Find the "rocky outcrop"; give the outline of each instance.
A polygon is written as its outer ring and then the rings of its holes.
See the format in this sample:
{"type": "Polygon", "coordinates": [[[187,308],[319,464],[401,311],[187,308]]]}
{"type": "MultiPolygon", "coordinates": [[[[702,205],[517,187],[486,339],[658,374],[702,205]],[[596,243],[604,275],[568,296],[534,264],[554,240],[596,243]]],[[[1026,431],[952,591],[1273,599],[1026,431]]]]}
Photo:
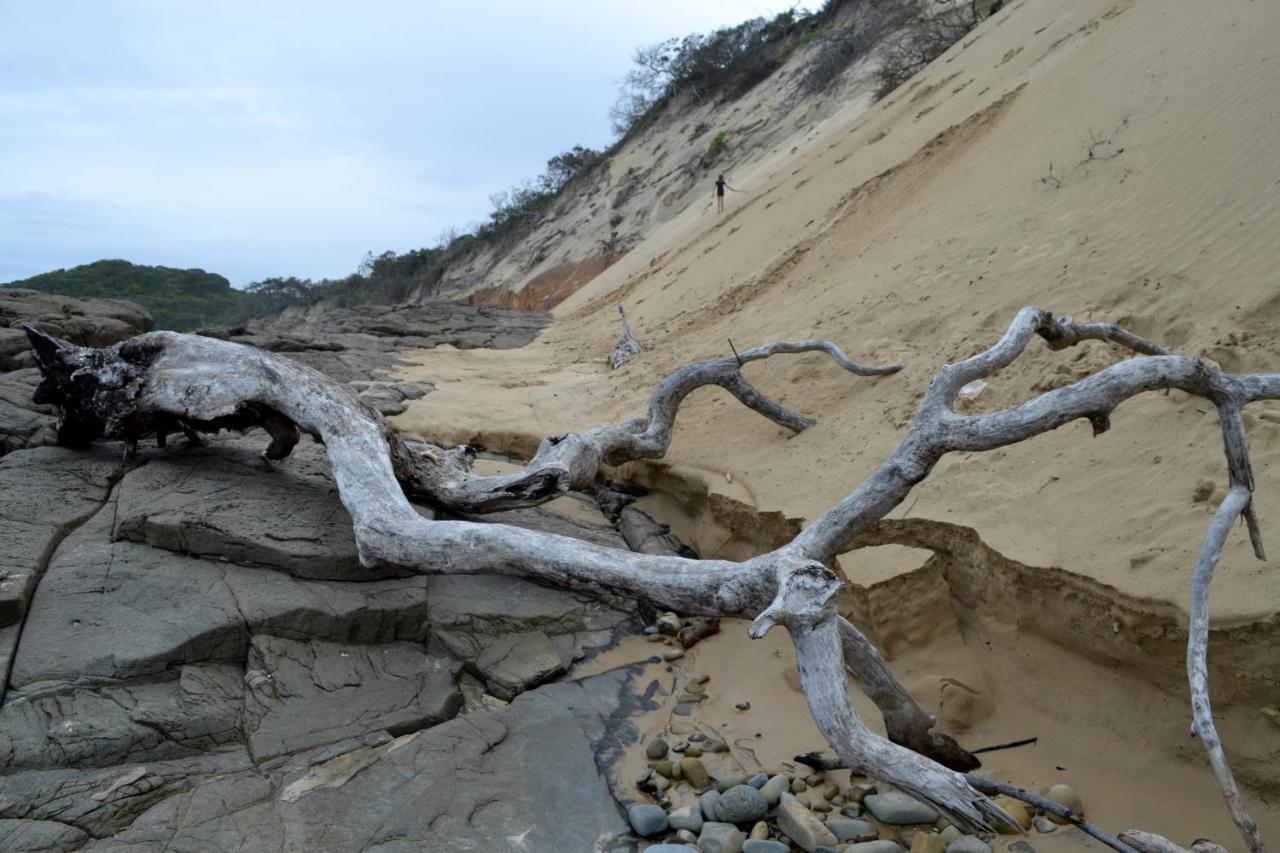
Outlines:
{"type": "MultiPolygon", "coordinates": [[[[510,578],[397,576],[360,569],[349,525],[319,446],[305,443],[286,461],[268,466],[259,456],[264,436],[216,440],[206,448],[145,449],[126,467],[117,445],[82,451],[51,447],[15,451],[0,459],[0,663],[10,674],[0,707],[0,835],[6,849],[129,850],[407,850],[609,848],[627,829],[596,761],[597,751],[627,693],[625,674],[547,685],[631,623],[626,609],[510,578]]],[[[621,536],[584,502],[568,517],[545,507],[498,519],[621,545],[621,536]]]]}

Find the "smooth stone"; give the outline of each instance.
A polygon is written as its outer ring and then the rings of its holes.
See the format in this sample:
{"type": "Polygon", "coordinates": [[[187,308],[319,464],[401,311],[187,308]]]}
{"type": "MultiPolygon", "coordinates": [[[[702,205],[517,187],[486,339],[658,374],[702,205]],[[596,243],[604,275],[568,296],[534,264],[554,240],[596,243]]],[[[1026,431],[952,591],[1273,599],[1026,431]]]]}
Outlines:
{"type": "Polygon", "coordinates": [[[890,840],[878,840],[868,842],[851,844],[846,847],[844,853],[902,853],[902,848],[897,842],[890,840]]]}
{"type": "Polygon", "coordinates": [[[653,762],[650,766],[656,772],[669,779],[674,778],[674,770],[675,766],[672,761],[664,760],[653,762]]]}
{"type": "Polygon", "coordinates": [[[757,789],[757,790],[762,789],[769,780],[768,774],[762,772],[758,772],[748,777],[745,783],[757,789]]]}
{"type": "Polygon", "coordinates": [[[886,793],[869,794],[863,798],[862,804],[875,818],[883,823],[894,825],[926,824],[934,822],[938,817],[937,812],[931,807],[901,792],[891,791],[886,793]]]}
{"type": "Polygon", "coordinates": [[[1033,827],[1039,832],[1043,834],[1051,833],[1056,831],[1058,827],[1053,821],[1046,817],[1042,816],[1038,816],[1033,819],[1033,827]]]}
{"type": "Polygon", "coordinates": [[[717,813],[721,821],[736,824],[754,823],[765,817],[768,810],[768,803],[758,789],[747,785],[737,785],[722,793],[717,806],[717,813]]]}
{"type": "Polygon", "coordinates": [[[702,743],[707,739],[705,735],[699,732],[696,732],[689,735],[688,740],[694,743],[702,743]]]}
{"type": "Polygon", "coordinates": [[[702,794],[699,798],[699,806],[705,821],[714,821],[718,820],[717,811],[718,802],[720,795],[718,791],[711,790],[702,794]]]}
{"type": "Polygon", "coordinates": [[[691,724],[677,721],[671,723],[668,727],[671,733],[680,736],[690,736],[691,739],[696,730],[691,724]]]}
{"type": "Polygon", "coordinates": [[[821,792],[823,797],[828,800],[833,800],[840,795],[840,789],[838,785],[834,783],[830,783],[822,788],[821,792]]]}
{"type": "Polygon", "coordinates": [[[775,775],[768,780],[760,789],[766,800],[770,808],[776,807],[783,793],[788,791],[789,785],[789,781],[785,775],[775,775]]]}
{"type": "Polygon", "coordinates": [[[761,840],[768,839],[769,833],[769,825],[763,820],[756,823],[752,828],[749,834],[749,839],[757,839],[761,840]]]}
{"type": "Polygon", "coordinates": [[[634,831],[642,837],[649,837],[666,831],[669,825],[668,817],[660,806],[648,804],[632,804],[627,810],[629,820],[634,831]]]}
{"type": "Polygon", "coordinates": [[[742,853],[789,853],[789,846],[781,842],[775,840],[759,839],[749,839],[743,844],[742,853]]]}
{"type": "Polygon", "coordinates": [[[992,849],[988,843],[975,836],[962,836],[946,844],[946,853],[991,853],[992,849]]]}
{"type": "Polygon", "coordinates": [[[949,843],[958,838],[962,837],[961,831],[953,825],[948,824],[940,830],[940,835],[949,843]]]}
{"type": "Polygon", "coordinates": [[[673,714],[686,717],[691,716],[696,706],[694,703],[681,703],[674,706],[673,710],[673,714]]]}
{"type": "Polygon", "coordinates": [[[845,792],[847,800],[854,803],[861,803],[866,796],[876,792],[876,787],[867,785],[852,784],[845,792]]]}
{"type": "Polygon", "coordinates": [[[676,833],[676,838],[680,841],[692,845],[696,845],[697,841],[697,834],[694,832],[687,829],[679,829],[676,833]]]}
{"type": "Polygon", "coordinates": [[[863,809],[859,804],[847,804],[841,808],[841,814],[846,817],[851,818],[861,818],[863,809]]]}
{"type": "Polygon", "coordinates": [[[743,701],[735,704],[735,708],[742,711],[746,711],[750,710],[751,706],[750,701],[743,701]]]}
{"type": "Polygon", "coordinates": [[[704,817],[699,806],[688,806],[671,811],[668,815],[668,821],[671,828],[677,830],[688,830],[696,833],[700,831],[704,823],[704,817]]]}
{"type": "MultiPolygon", "coordinates": [[[[1022,802],[1000,794],[994,800],[995,804],[1006,811],[1019,825],[1022,830],[1030,829],[1032,817],[1030,809],[1022,802]]],[[[998,829],[1001,834],[1017,835],[1019,831],[1002,824],[998,829]]]]}
{"type": "Polygon", "coordinates": [[[685,691],[690,693],[703,694],[706,692],[706,688],[704,684],[695,681],[685,685],[685,691]]]}
{"type": "Polygon", "coordinates": [[[673,662],[682,659],[685,655],[685,651],[682,649],[673,649],[662,653],[662,659],[667,662],[673,662]]]}
{"type": "Polygon", "coordinates": [[[745,777],[738,774],[727,775],[716,779],[716,787],[722,794],[731,788],[745,784],[745,777]]]}
{"type": "Polygon", "coordinates": [[[684,844],[678,844],[666,842],[650,846],[646,849],[646,853],[697,853],[697,848],[684,844]]]}
{"type": "Polygon", "coordinates": [[[663,738],[659,737],[651,741],[646,748],[646,755],[649,759],[656,760],[664,758],[669,750],[669,745],[663,738]]]}
{"type": "Polygon", "coordinates": [[[807,790],[808,786],[802,779],[792,779],[789,785],[789,791],[793,794],[798,794],[807,790]]]}
{"type": "Polygon", "coordinates": [[[776,819],[779,829],[791,838],[792,842],[809,853],[814,853],[819,845],[834,845],[838,843],[836,838],[816,816],[806,808],[801,802],[791,795],[783,795],[777,810],[776,819]]]}
{"type": "Polygon", "coordinates": [[[824,773],[816,771],[805,777],[805,782],[811,787],[816,788],[826,783],[827,779],[824,773]]]}
{"type": "Polygon", "coordinates": [[[709,788],[712,782],[711,777],[699,758],[680,758],[679,764],[685,780],[695,789],[700,791],[709,788]]]}
{"type": "Polygon", "coordinates": [[[703,753],[702,749],[697,746],[692,744],[689,744],[685,746],[683,753],[686,757],[694,758],[701,757],[703,753]]]}
{"type": "Polygon", "coordinates": [[[826,822],[826,826],[836,837],[840,841],[864,842],[877,839],[879,833],[874,826],[867,821],[853,819],[845,817],[831,817],[826,822]]]}
{"type": "Polygon", "coordinates": [[[925,833],[921,832],[916,834],[910,849],[911,853],[944,853],[948,842],[939,834],[935,833],[925,833]]]}
{"type": "Polygon", "coordinates": [[[698,838],[698,847],[705,853],[742,853],[745,837],[743,833],[731,824],[719,822],[705,822],[698,838]]]}
{"type": "MultiPolygon", "coordinates": [[[[1082,816],[1084,812],[1084,807],[1081,799],[1077,792],[1070,786],[1065,784],[1055,784],[1049,788],[1045,795],[1047,799],[1065,807],[1082,816]]],[[[1066,825],[1066,821],[1054,815],[1049,815],[1049,819],[1055,824],[1066,825]]]]}

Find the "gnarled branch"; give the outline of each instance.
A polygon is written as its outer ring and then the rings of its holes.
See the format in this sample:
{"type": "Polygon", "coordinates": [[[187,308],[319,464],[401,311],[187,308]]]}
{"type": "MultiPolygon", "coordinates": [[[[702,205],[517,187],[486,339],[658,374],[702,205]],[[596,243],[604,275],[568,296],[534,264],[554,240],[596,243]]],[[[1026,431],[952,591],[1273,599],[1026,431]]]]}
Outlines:
{"type": "MultiPolygon", "coordinates": [[[[896,452],[849,495],[780,549],[741,563],[620,552],[553,535],[459,521],[427,521],[404,497],[417,483],[427,495],[435,483],[413,479],[422,471],[448,468],[449,457],[426,460],[349,390],[306,368],[232,343],[156,332],[101,351],[36,343],[46,380],[39,392],[60,405],[76,440],[101,436],[135,440],[174,423],[202,428],[258,419],[269,410],[325,442],[343,502],[352,516],[361,561],[368,566],[392,565],[429,573],[498,573],[522,576],[577,590],[610,590],[693,615],[756,616],[751,634],[758,637],[773,624],[785,624],[796,646],[802,686],[821,731],[846,764],[930,802],[960,829],[982,830],[1013,821],[959,774],[870,732],[857,717],[844,686],[843,666],[893,677],[854,630],[843,628],[830,602],[839,582],[824,564],[848,547],[852,539],[898,505],[944,454],[956,450],[984,450],[1013,444],[1082,417],[1104,430],[1111,411],[1123,400],[1145,391],[1175,387],[1212,400],[1222,416],[1232,494],[1237,495],[1214,522],[1202,561],[1205,592],[1193,609],[1203,611],[1207,638],[1207,583],[1232,517],[1252,514],[1252,483],[1238,410],[1253,400],[1280,398],[1280,374],[1230,375],[1199,359],[1168,354],[1156,345],[1111,324],[1078,324],[1027,307],[994,346],[938,372],[896,452]],[[1057,349],[1086,340],[1111,341],[1143,354],[1008,409],[975,416],[960,415],[952,408],[960,388],[1011,363],[1037,334],[1057,349]]],[[[691,391],[708,383],[723,386],[754,408],[788,426],[783,409],[769,410],[738,371],[742,364],[777,353],[824,350],[854,373],[887,373],[898,368],[859,368],[827,341],[772,344],[729,357],[686,366],[662,380],[651,399],[649,418],[545,440],[523,477],[542,475],[558,488],[591,483],[600,464],[661,455],[667,449],[678,403],[691,391]]],[[[1206,704],[1195,712],[1202,739],[1212,732],[1206,704]]],[[[1260,557],[1261,541],[1255,517],[1249,530],[1260,557]]],[[[1234,813],[1240,797],[1223,786],[1234,813]]],[[[1241,826],[1252,849],[1262,847],[1241,826]]]]}

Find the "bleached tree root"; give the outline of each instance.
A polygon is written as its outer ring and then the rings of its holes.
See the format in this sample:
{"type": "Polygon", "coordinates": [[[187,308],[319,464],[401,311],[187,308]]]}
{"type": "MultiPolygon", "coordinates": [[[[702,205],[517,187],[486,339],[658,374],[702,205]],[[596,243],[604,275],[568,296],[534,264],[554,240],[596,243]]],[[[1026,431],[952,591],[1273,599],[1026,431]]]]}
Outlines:
{"type": "MultiPolygon", "coordinates": [[[[103,350],[65,347],[29,328],[45,379],[37,394],[62,408],[62,435],[78,443],[102,437],[132,440],[165,432],[276,422],[272,446],[288,445],[293,427],[325,443],[343,503],[351,515],[363,565],[406,567],[423,573],[508,573],[580,591],[619,593],[690,615],[753,617],[753,638],[782,623],[792,636],[806,699],[820,730],[844,764],[925,800],[963,831],[985,831],[1013,821],[962,775],[869,731],[856,716],[845,687],[845,664],[863,673],[875,664],[855,633],[843,628],[831,602],[840,582],[827,564],[905,498],[947,452],[987,450],[1013,444],[1083,417],[1103,432],[1116,405],[1144,391],[1177,388],[1213,401],[1222,417],[1232,491],[1258,555],[1262,556],[1240,408],[1256,400],[1280,398],[1280,374],[1231,375],[1200,359],[1168,354],[1163,348],[1110,324],[1081,324],[1027,307],[993,347],[940,370],[925,395],[904,439],[891,456],[850,494],[780,549],[740,563],[621,552],[562,537],[497,525],[425,520],[408,501],[406,491],[448,504],[454,496],[475,512],[508,501],[539,501],[542,491],[590,485],[601,464],[660,456],[668,447],[676,409],[685,395],[702,385],[717,384],[760,413],[795,430],[813,423],[760,395],[740,374],[742,364],[778,353],[823,350],[854,373],[886,373],[897,368],[860,368],[828,342],[775,343],[726,358],[686,366],[662,380],[652,396],[648,418],[545,440],[528,469],[501,484],[471,476],[454,451],[438,456],[399,439],[381,417],[347,388],[288,360],[228,342],[169,333],[151,333],[103,350]],[[1111,341],[1142,354],[1006,410],[967,417],[953,410],[960,387],[1011,364],[1037,334],[1056,349],[1091,340],[1111,341]]],[[[1231,506],[1214,521],[1205,577],[1204,613],[1207,621],[1207,581],[1231,520],[1231,506]]],[[[1213,729],[1197,709],[1197,731],[1205,741],[1213,729]]],[[[1224,790],[1234,814],[1239,792],[1224,790]]]]}

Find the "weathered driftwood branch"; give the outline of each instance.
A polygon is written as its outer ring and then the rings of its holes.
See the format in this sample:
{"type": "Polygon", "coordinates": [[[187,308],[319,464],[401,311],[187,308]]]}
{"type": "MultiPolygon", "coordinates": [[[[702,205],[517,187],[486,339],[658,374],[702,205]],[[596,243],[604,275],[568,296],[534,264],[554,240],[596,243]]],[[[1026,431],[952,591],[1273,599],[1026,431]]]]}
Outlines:
{"type": "Polygon", "coordinates": [[[624,307],[619,304],[618,309],[620,314],[623,330],[623,336],[615,346],[610,358],[610,368],[616,370],[624,366],[645,350],[633,333],[627,320],[624,307]]]}
{"type": "Polygon", "coordinates": [[[465,513],[481,513],[540,504],[573,490],[586,490],[595,483],[602,464],[616,465],[632,460],[661,458],[668,450],[679,405],[688,394],[704,386],[720,386],[746,406],[795,433],[814,425],[815,420],[792,411],[759,392],[741,373],[743,364],[781,354],[823,351],[846,370],[860,376],[890,375],[901,369],[901,365],[867,366],[853,362],[831,341],[809,340],[790,342],[776,342],[732,356],[685,365],[662,379],[652,392],[647,417],[631,419],[617,426],[600,426],[581,432],[546,438],[524,470],[510,474],[481,477],[471,471],[476,454],[467,447],[442,452],[416,441],[395,439],[402,451],[393,450],[397,474],[409,497],[465,513]]]}
{"type": "MultiPolygon", "coordinates": [[[[61,404],[68,438],[81,441],[99,436],[134,440],[147,434],[265,422],[268,411],[325,442],[342,499],[352,516],[362,563],[412,568],[425,573],[506,573],[583,591],[609,590],[691,615],[755,617],[750,633],[759,637],[774,624],[784,624],[794,640],[804,693],[820,729],[845,764],[929,802],[961,829],[982,830],[1012,820],[959,774],[871,732],[858,720],[844,686],[845,664],[862,676],[882,662],[853,628],[842,626],[831,602],[840,582],[825,564],[898,504],[947,452],[985,450],[1016,443],[1082,417],[1104,432],[1111,411],[1122,401],[1145,391],[1175,387],[1209,399],[1228,415],[1253,400],[1280,398],[1280,374],[1230,375],[1197,358],[1170,355],[1154,344],[1109,324],[1078,325],[1032,308],[1022,310],[996,345],[937,373],[897,451],[848,496],[781,549],[741,563],[620,552],[553,535],[458,521],[427,521],[413,509],[404,492],[441,495],[423,472],[448,467],[448,453],[439,465],[402,440],[348,389],[276,356],[222,341],[156,332],[101,351],[64,347],[30,330],[46,380],[39,390],[45,401],[61,404]],[[1112,341],[1144,354],[1005,410],[967,417],[952,410],[960,387],[1010,364],[1037,334],[1058,349],[1086,340],[1112,341]]],[[[829,342],[774,343],[733,357],[690,365],[665,378],[654,392],[648,417],[545,441],[520,482],[536,492],[535,473],[558,487],[590,483],[600,465],[665,453],[678,404],[693,388],[719,384],[751,407],[794,429],[811,423],[760,396],[738,372],[742,364],[780,352],[826,350],[851,372],[891,372],[894,368],[864,369],[852,364],[829,342]]],[[[1252,484],[1239,419],[1223,418],[1231,484],[1248,494],[1252,484]]],[[[1250,500],[1241,506],[1257,551],[1262,552],[1250,500]]],[[[463,477],[459,498],[477,498],[463,477]]]]}

